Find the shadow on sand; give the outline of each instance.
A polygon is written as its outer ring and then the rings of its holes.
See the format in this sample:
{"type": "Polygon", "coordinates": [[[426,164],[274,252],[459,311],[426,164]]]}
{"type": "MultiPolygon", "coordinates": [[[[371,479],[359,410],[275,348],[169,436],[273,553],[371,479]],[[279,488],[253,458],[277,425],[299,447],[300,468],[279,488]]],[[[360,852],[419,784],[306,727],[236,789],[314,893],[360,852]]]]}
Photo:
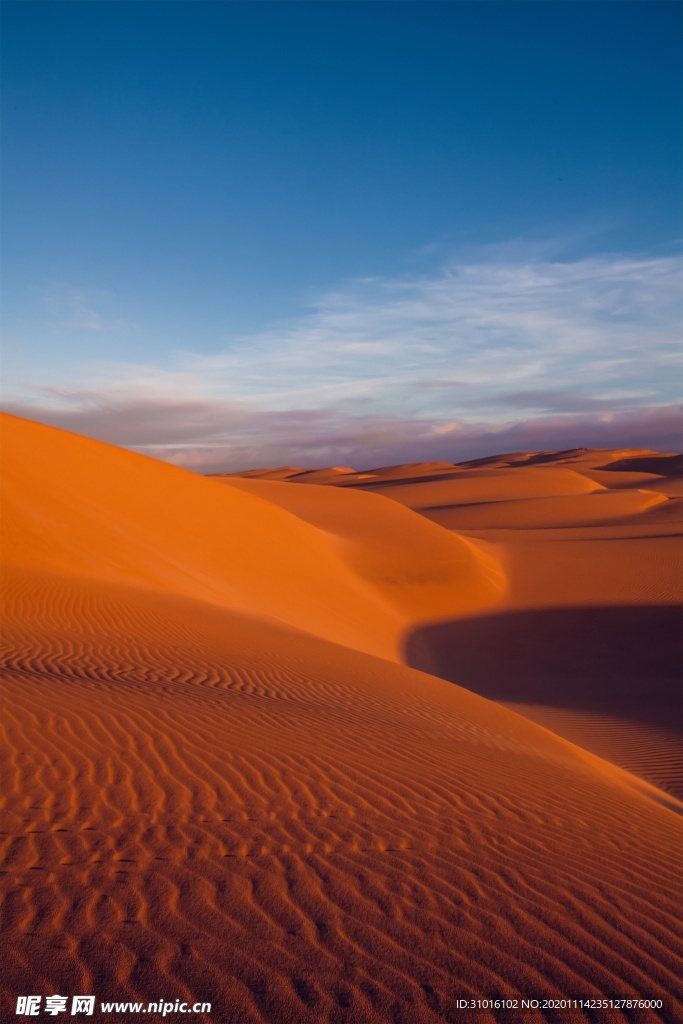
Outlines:
{"type": "Polygon", "coordinates": [[[644,605],[640,606],[573,607],[539,610],[531,609],[433,624],[414,631],[406,640],[405,655],[407,664],[465,687],[485,697],[499,701],[512,701],[608,714],[680,732],[680,685],[683,667],[682,619],[680,609],[671,606],[644,605]]]}

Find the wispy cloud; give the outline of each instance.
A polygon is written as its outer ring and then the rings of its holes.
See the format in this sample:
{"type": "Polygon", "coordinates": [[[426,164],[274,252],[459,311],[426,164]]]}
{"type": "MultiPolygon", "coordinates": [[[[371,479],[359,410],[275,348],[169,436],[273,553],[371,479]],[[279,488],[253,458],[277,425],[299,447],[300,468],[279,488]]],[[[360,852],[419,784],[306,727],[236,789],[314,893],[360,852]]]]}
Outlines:
{"type": "MultiPolygon", "coordinates": [[[[461,458],[514,447],[596,444],[676,445],[675,400],[680,373],[681,260],[676,257],[645,259],[606,256],[570,261],[513,257],[508,250],[504,259],[452,264],[431,275],[355,280],[323,295],[296,320],[235,340],[219,355],[188,351],[176,353],[171,369],[122,363],[86,367],[72,386],[58,388],[39,381],[20,403],[8,395],[14,411],[184,463],[216,469],[283,462],[367,464],[425,457],[461,458]]],[[[85,303],[78,318],[86,325],[91,308],[85,303]]]]}
{"type": "Polygon", "coordinates": [[[679,450],[683,426],[683,418],[677,406],[619,412],[548,415],[512,420],[496,427],[486,422],[436,421],[431,419],[363,413],[336,405],[326,410],[272,411],[223,401],[135,400],[113,402],[90,402],[74,409],[7,403],[7,411],[123,446],[202,472],[218,472],[279,465],[320,466],[344,464],[360,469],[404,462],[440,459],[455,461],[509,451],[561,449],[573,447],[642,447],[665,451],[679,450]]]}
{"type": "Polygon", "coordinates": [[[114,314],[115,296],[111,293],[101,289],[86,289],[63,284],[53,284],[42,293],[42,304],[46,314],[45,325],[48,329],[60,331],[127,333],[135,326],[114,314]]]}

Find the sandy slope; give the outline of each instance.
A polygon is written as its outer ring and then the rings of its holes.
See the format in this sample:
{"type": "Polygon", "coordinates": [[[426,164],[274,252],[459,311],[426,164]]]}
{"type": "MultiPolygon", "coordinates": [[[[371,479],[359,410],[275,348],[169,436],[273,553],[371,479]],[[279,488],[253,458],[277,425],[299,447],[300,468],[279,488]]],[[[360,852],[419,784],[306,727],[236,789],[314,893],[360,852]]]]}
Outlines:
{"type": "MultiPolygon", "coordinates": [[[[419,512],[423,517],[474,542],[503,583],[496,603],[484,613],[464,609],[453,616],[434,615],[431,624],[412,620],[405,633],[401,660],[505,703],[580,745],[674,794],[683,797],[683,752],[680,729],[681,625],[679,614],[683,585],[683,460],[681,456],[633,450],[613,451],[576,449],[565,452],[513,453],[456,465],[443,462],[411,464],[357,473],[347,469],[305,471],[291,467],[245,474],[241,486],[317,525],[351,507],[357,520],[363,508],[349,505],[350,493],[380,496],[419,512]],[[325,488],[310,486],[310,482],[334,485],[335,496],[324,497],[325,488]]],[[[222,477],[223,482],[239,483],[239,477],[222,477]]]]}
{"type": "Polygon", "coordinates": [[[363,536],[343,544],[334,532],[316,528],[242,486],[218,487],[213,481],[157,461],[7,415],[3,419],[3,560],[49,572],[75,574],[96,581],[149,587],[268,617],[368,652],[397,658],[407,607],[413,620],[490,606],[499,600],[501,573],[473,543],[454,536],[398,506],[364,495],[351,495],[351,501],[360,507],[363,536]],[[390,533],[394,543],[382,546],[375,543],[382,530],[390,533]],[[421,553],[411,560],[410,549],[421,553]]]}
{"type": "Polygon", "coordinates": [[[17,993],[96,993],[99,998],[210,1000],[213,1022],[353,1022],[674,1020],[682,1001],[676,933],[680,828],[672,797],[492,701],[394,661],[409,628],[425,628],[425,618],[458,621],[506,609],[498,544],[464,542],[385,496],[256,480],[230,487],[58,431],[6,417],[3,422],[4,741],[4,932],[9,944],[2,984],[11,1020],[17,993]],[[454,1001],[470,997],[636,996],[663,999],[663,1011],[467,1012],[454,1001]]]}
{"type": "MultiPolygon", "coordinates": [[[[467,535],[487,540],[505,568],[509,584],[505,602],[506,615],[494,621],[498,654],[488,663],[488,679],[477,691],[502,699],[489,684],[516,651],[515,665],[507,678],[519,681],[507,699],[510,705],[569,739],[683,797],[683,750],[680,725],[683,621],[680,612],[683,584],[682,503],[677,496],[681,458],[644,453],[579,452],[534,466],[539,476],[559,464],[606,489],[582,497],[569,495],[495,501],[480,508],[478,522],[467,519],[467,535]],[[541,680],[542,688],[529,688],[529,682],[541,680]],[[503,642],[513,632],[512,648],[503,642]]],[[[453,509],[454,519],[444,524],[440,511],[423,513],[444,525],[462,527],[462,510],[453,509]]],[[[443,674],[469,685],[457,667],[457,659],[449,658],[450,670],[443,674]]],[[[522,470],[513,467],[502,471],[514,477],[522,470]]],[[[490,637],[490,624],[481,623],[482,633],[490,637]]],[[[468,631],[468,644],[477,636],[477,628],[468,631]]],[[[458,643],[454,632],[449,643],[458,643]]]]}
{"type": "MultiPolygon", "coordinates": [[[[343,486],[382,495],[417,511],[434,522],[482,544],[503,570],[507,585],[496,607],[482,615],[438,619],[407,632],[403,660],[503,702],[571,740],[675,794],[683,797],[683,755],[680,726],[681,635],[683,484],[681,456],[641,451],[579,451],[519,453],[456,465],[434,463],[396,467],[343,477],[343,486]]],[[[290,482],[304,482],[300,473],[285,473],[290,482]]]]}

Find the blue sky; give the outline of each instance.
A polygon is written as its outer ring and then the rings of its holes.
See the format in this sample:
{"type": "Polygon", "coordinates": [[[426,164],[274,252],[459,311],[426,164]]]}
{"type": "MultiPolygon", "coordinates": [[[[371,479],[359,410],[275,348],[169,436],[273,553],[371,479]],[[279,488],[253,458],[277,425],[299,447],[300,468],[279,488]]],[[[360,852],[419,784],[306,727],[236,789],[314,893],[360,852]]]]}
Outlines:
{"type": "Polygon", "coordinates": [[[681,6],[672,2],[351,2],[7,2],[3,3],[3,394],[7,409],[209,471],[279,463],[368,465],[424,458],[460,459],[504,450],[582,445],[676,447],[681,434],[675,411],[680,376],[681,278],[681,6]]]}

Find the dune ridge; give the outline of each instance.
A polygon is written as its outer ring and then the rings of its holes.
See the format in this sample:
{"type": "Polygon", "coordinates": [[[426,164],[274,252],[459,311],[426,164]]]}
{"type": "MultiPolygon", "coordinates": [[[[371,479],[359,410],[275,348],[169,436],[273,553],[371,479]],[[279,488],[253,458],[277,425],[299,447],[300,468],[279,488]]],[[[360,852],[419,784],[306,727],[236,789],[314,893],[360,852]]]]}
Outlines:
{"type": "MultiPolygon", "coordinates": [[[[349,559],[334,533],[319,529],[253,490],[238,484],[217,488],[213,482],[176,467],[12,417],[4,418],[3,558],[6,562],[112,582],[158,588],[275,619],[372,653],[397,658],[403,606],[425,617],[497,603],[502,583],[473,543],[442,532],[418,516],[392,504],[379,512],[381,526],[370,531],[371,541],[388,528],[396,539],[386,555],[370,546],[349,559]],[[38,447],[50,448],[38,474],[24,471],[38,447]],[[411,567],[409,548],[421,549],[423,557],[411,567]],[[106,457],[106,475],[100,468],[106,457]]],[[[352,496],[363,508],[355,520],[364,531],[363,519],[377,519],[375,496],[352,496]]]]}
{"type": "MultiPolygon", "coordinates": [[[[683,480],[680,455],[628,449],[571,451],[511,453],[457,464],[439,463],[411,464],[328,478],[327,485],[384,496],[474,543],[496,563],[506,583],[496,607],[412,625],[404,638],[403,661],[499,700],[670,793],[683,797],[683,747],[679,725],[682,629],[679,610],[683,597],[683,480]],[[576,706],[576,686],[567,673],[568,667],[593,687],[589,700],[583,686],[583,705],[576,706]],[[508,613],[528,631],[523,642],[505,626],[508,613]],[[566,643],[580,621],[581,627],[572,649],[566,643]],[[659,694],[653,694],[649,672],[654,670],[659,694]],[[663,662],[657,648],[663,640],[667,651],[663,662]],[[540,689],[533,674],[543,672],[540,689]],[[545,635],[548,622],[553,621],[552,635],[545,635]]],[[[307,482],[301,471],[284,470],[273,498],[304,517],[319,502],[312,488],[286,486],[307,482]]]]}
{"type": "Polygon", "coordinates": [[[460,539],[385,496],[256,479],[227,486],[52,429],[3,418],[3,622],[4,929],[9,952],[2,983],[5,1016],[12,1020],[17,992],[95,992],[99,998],[210,1000],[218,1024],[295,1022],[578,1021],[674,1021],[683,1007],[678,929],[680,805],[673,797],[505,707],[452,683],[398,663],[407,628],[434,618],[459,621],[500,608],[516,584],[497,544],[476,536],[460,539]],[[560,1011],[459,1011],[457,999],[525,996],[638,996],[663,1000],[663,1009],[560,1011]],[[417,579],[419,545],[425,545],[424,579],[417,579]],[[200,538],[186,527],[192,513],[200,538]]]}

